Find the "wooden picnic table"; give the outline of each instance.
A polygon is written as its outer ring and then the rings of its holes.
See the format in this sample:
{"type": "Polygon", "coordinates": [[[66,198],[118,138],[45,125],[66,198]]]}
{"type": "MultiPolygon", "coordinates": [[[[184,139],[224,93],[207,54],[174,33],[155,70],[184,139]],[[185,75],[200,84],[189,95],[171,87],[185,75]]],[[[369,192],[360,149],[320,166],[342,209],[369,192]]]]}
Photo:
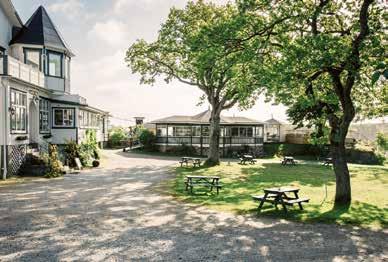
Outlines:
{"type": "Polygon", "coordinates": [[[246,162],[252,163],[250,164],[255,164],[256,162],[256,161],[252,155],[242,155],[240,158],[240,164],[244,164],[245,166],[246,162]]]}
{"type": "Polygon", "coordinates": [[[296,163],[295,159],[291,156],[284,156],[284,157],[281,163],[283,165],[291,164],[292,165],[296,165],[296,163]]]}
{"type": "Polygon", "coordinates": [[[277,209],[277,205],[281,204],[285,213],[287,213],[287,206],[293,206],[294,204],[298,204],[299,208],[303,211],[302,203],[306,202],[310,202],[308,198],[299,198],[298,193],[300,189],[295,187],[279,187],[275,188],[272,188],[264,189],[264,195],[254,196],[252,196],[253,200],[261,202],[260,203],[258,209],[259,213],[265,202],[272,203],[277,209]],[[291,193],[295,196],[290,196],[286,194],[291,193]]]}
{"type": "Polygon", "coordinates": [[[196,166],[200,167],[201,163],[201,159],[199,158],[186,157],[182,157],[180,163],[182,168],[183,164],[187,164],[185,165],[188,166],[190,162],[191,163],[193,164],[193,167],[197,167],[196,166]]]}
{"type": "Polygon", "coordinates": [[[186,180],[185,182],[186,186],[186,190],[187,192],[190,188],[190,193],[193,193],[193,188],[199,186],[206,187],[210,187],[210,191],[213,191],[213,188],[216,188],[217,192],[217,196],[218,195],[221,188],[222,187],[220,183],[220,177],[214,176],[186,176],[186,180]]]}

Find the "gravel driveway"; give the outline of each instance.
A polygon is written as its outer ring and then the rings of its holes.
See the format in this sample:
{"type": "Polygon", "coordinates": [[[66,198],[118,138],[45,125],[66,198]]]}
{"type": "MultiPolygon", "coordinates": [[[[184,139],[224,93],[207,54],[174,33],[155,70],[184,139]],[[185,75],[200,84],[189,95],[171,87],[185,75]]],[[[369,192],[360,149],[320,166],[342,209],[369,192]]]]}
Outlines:
{"type": "Polygon", "coordinates": [[[180,203],[167,196],[159,194],[155,187],[173,175],[168,172],[170,166],[177,163],[177,159],[143,157],[117,151],[106,151],[110,161],[105,168],[82,172],[82,175],[69,175],[61,179],[44,182],[32,182],[0,188],[0,261],[175,261],[321,261],[362,260],[379,261],[388,259],[388,232],[379,231],[375,232],[356,228],[319,224],[303,224],[271,219],[266,219],[216,212],[192,205],[180,203]]]}

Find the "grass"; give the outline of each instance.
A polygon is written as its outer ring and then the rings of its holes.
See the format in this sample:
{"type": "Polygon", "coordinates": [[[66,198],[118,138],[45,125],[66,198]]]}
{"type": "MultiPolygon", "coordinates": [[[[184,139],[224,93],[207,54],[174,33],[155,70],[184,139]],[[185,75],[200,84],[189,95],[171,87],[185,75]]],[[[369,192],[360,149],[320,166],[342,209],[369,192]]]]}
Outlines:
{"type": "Polygon", "coordinates": [[[259,160],[257,165],[240,165],[236,163],[223,163],[219,166],[208,168],[192,168],[180,167],[176,168],[177,175],[175,180],[171,182],[171,188],[173,193],[178,199],[189,202],[204,205],[217,210],[237,212],[241,214],[256,212],[258,204],[252,201],[251,195],[262,194],[264,188],[292,185],[300,188],[300,197],[310,197],[310,202],[304,205],[305,210],[301,211],[295,205],[288,214],[274,208],[269,204],[265,204],[259,216],[268,216],[306,222],[320,222],[358,225],[364,227],[379,229],[387,227],[388,223],[388,167],[378,166],[370,166],[350,164],[352,191],[352,203],[350,207],[333,209],[335,189],[335,177],[332,168],[323,166],[311,161],[302,161],[296,166],[281,166],[278,159],[259,160]],[[191,195],[185,191],[184,179],[186,175],[220,176],[223,187],[219,195],[209,193],[205,189],[195,188],[195,194],[191,195]]]}

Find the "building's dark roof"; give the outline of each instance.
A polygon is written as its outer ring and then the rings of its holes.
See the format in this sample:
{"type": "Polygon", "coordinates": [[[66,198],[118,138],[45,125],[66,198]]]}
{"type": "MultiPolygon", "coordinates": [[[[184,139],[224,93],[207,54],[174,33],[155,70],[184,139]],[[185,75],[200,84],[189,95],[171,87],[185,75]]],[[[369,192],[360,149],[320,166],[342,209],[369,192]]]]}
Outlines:
{"type": "Polygon", "coordinates": [[[265,121],[266,124],[275,125],[279,125],[283,124],[282,122],[273,118],[270,119],[265,121]]]}
{"type": "Polygon", "coordinates": [[[26,23],[17,35],[11,40],[10,44],[21,44],[42,45],[46,47],[53,48],[58,50],[65,51],[69,56],[73,56],[73,54],[68,47],[43,6],[40,6],[26,23]]]}
{"type": "MultiPolygon", "coordinates": [[[[181,116],[177,115],[164,118],[153,121],[149,123],[156,124],[168,124],[166,123],[173,124],[209,124],[211,113],[210,109],[199,114],[192,116],[181,116]]],[[[221,116],[221,124],[225,125],[250,124],[263,124],[262,122],[252,119],[244,117],[233,117],[221,116]]]]}

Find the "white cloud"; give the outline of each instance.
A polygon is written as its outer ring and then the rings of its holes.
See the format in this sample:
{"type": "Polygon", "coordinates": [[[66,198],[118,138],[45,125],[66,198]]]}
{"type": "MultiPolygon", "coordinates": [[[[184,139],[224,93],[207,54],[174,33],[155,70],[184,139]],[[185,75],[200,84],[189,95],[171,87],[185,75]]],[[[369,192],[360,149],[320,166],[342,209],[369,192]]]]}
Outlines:
{"type": "Polygon", "coordinates": [[[126,24],[120,21],[116,20],[106,20],[108,21],[98,22],[96,23],[88,34],[89,37],[93,38],[97,38],[97,40],[101,40],[112,47],[116,47],[121,45],[125,42],[127,45],[128,29],[126,25],[126,24]]]}
{"type": "Polygon", "coordinates": [[[48,8],[49,11],[55,13],[61,13],[66,15],[69,19],[73,19],[81,14],[84,7],[84,4],[79,0],[68,0],[64,1],[60,1],[49,5],[48,8]]]}

